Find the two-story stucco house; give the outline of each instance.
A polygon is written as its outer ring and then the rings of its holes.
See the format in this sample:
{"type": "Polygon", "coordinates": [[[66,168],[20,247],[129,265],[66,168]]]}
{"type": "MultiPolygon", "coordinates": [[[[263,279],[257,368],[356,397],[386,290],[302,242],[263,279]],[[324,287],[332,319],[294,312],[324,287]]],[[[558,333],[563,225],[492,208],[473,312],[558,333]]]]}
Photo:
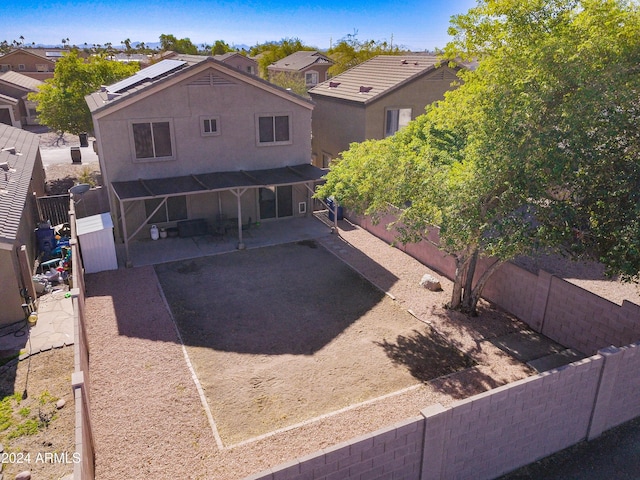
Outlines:
{"type": "Polygon", "coordinates": [[[458,79],[455,69],[446,64],[440,65],[438,57],[415,55],[411,56],[377,56],[312,88],[309,93],[315,105],[312,122],[313,137],[312,144],[312,156],[314,165],[324,168],[353,142],[361,142],[368,139],[381,139],[391,135],[417,116],[424,113],[425,107],[435,101],[442,99],[446,91],[452,88],[452,82],[458,79]]]}
{"type": "Polygon", "coordinates": [[[0,56],[0,72],[14,71],[38,80],[43,81],[54,76],[55,63],[65,54],[70,50],[55,48],[46,49],[40,48],[18,48],[4,55],[0,56]]]}
{"type": "Polygon", "coordinates": [[[129,241],[148,235],[150,225],[170,228],[188,220],[213,222],[220,217],[235,219],[240,236],[242,225],[252,221],[266,221],[310,214],[309,204],[315,183],[324,173],[310,164],[312,102],[210,57],[184,55],[162,61],[100,91],[86,97],[92,115],[103,181],[108,190],[116,237],[124,243],[129,263],[129,241]]]}
{"type": "Polygon", "coordinates": [[[26,125],[33,125],[38,123],[35,102],[28,100],[28,94],[32,92],[37,92],[39,87],[43,82],[13,71],[0,73],[0,122],[9,125],[20,128],[26,125]]]}
{"type": "Polygon", "coordinates": [[[328,69],[335,63],[330,58],[317,51],[298,51],[268,66],[269,79],[273,80],[274,76],[280,73],[289,74],[299,76],[304,78],[306,87],[311,88],[328,78],[328,69]]]}

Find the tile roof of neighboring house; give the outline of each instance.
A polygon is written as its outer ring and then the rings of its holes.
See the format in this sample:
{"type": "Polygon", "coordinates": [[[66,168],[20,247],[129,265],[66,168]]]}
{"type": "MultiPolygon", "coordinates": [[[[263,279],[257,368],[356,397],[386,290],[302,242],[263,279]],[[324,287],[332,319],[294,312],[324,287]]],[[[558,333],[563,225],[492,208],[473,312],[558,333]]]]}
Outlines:
{"type": "Polygon", "coordinates": [[[268,66],[268,69],[276,70],[299,71],[309,67],[315,64],[333,64],[334,62],[328,57],[316,51],[298,51],[268,66]]]}
{"type": "Polygon", "coordinates": [[[438,57],[421,55],[401,56],[381,55],[368,60],[310,89],[309,94],[318,95],[367,104],[396,89],[404,84],[430,72],[438,66],[440,61],[438,57]]]}
{"type": "MultiPolygon", "coordinates": [[[[112,85],[104,87],[101,91],[88,95],[85,99],[92,113],[98,112],[131,98],[139,93],[157,85],[173,80],[207,62],[212,64],[232,77],[241,76],[246,82],[270,91],[312,108],[313,102],[275,85],[254,75],[242,71],[232,67],[209,56],[187,55],[179,55],[169,60],[164,60],[148,67],[140,70],[134,75],[112,85]]],[[[229,81],[215,74],[207,78],[211,82],[227,82],[229,81]]]]}
{"type": "Polygon", "coordinates": [[[5,54],[4,56],[10,56],[15,54],[19,52],[31,54],[50,61],[54,62],[61,58],[63,54],[71,52],[69,49],[51,48],[17,48],[5,54]]]}
{"type": "Polygon", "coordinates": [[[213,55],[213,58],[220,61],[223,61],[231,57],[238,56],[238,55],[247,58],[251,59],[251,57],[247,57],[237,52],[226,52],[228,53],[213,55]]]}
{"type": "Polygon", "coordinates": [[[39,149],[39,137],[35,134],[0,123],[0,241],[14,241],[17,237],[19,225],[29,192],[32,175],[39,149]]]}
{"type": "Polygon", "coordinates": [[[43,84],[43,82],[39,80],[32,78],[14,71],[8,71],[0,74],[0,81],[25,90],[32,91],[37,91],[39,86],[43,84]]]}

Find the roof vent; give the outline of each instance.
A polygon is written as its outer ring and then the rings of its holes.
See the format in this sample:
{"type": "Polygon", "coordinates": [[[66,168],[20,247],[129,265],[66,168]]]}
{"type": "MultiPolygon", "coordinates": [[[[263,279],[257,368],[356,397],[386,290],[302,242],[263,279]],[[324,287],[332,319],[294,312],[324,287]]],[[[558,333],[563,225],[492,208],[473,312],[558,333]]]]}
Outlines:
{"type": "Polygon", "coordinates": [[[8,162],[2,162],[4,163],[0,163],[0,169],[4,171],[5,172],[9,172],[10,168],[8,162]]]}
{"type": "Polygon", "coordinates": [[[406,59],[403,59],[401,62],[401,64],[405,65],[409,63],[408,62],[406,59]]]}
{"type": "Polygon", "coordinates": [[[329,82],[329,88],[337,88],[340,84],[340,82],[329,82]]]}
{"type": "Polygon", "coordinates": [[[7,152],[11,154],[16,155],[17,152],[15,147],[7,147],[2,149],[3,152],[7,152]]]}
{"type": "Polygon", "coordinates": [[[372,89],[374,87],[366,86],[360,86],[359,93],[369,93],[372,89]]]}

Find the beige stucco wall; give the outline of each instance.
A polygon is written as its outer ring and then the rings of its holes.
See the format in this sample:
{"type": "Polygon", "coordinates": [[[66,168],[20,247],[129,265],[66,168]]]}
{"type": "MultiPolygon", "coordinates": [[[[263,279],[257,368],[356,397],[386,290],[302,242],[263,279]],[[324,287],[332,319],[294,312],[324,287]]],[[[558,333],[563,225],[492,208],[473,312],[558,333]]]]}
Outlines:
{"type": "Polygon", "coordinates": [[[426,106],[444,98],[444,93],[452,88],[451,83],[456,79],[454,70],[448,67],[442,67],[403,86],[365,106],[354,102],[341,101],[320,95],[311,95],[316,105],[313,112],[312,127],[313,134],[312,151],[316,159],[316,165],[321,167],[322,151],[334,156],[347,149],[352,142],[361,142],[367,139],[384,139],[386,110],[398,108],[412,108],[412,120],[424,113],[426,106]]]}
{"type": "Polygon", "coordinates": [[[4,65],[6,64],[11,65],[11,70],[42,81],[48,78],[53,78],[55,63],[49,59],[30,53],[16,51],[0,57],[0,64],[4,65]],[[47,65],[47,71],[43,72],[37,72],[37,65],[47,65]],[[24,65],[24,69],[20,70],[20,65],[24,65]]]}
{"type": "Polygon", "coordinates": [[[346,150],[351,142],[365,140],[366,115],[364,106],[350,102],[343,102],[327,97],[317,96],[312,99],[316,104],[312,117],[312,130],[313,134],[312,145],[312,152],[315,166],[322,167],[322,156],[323,152],[334,158],[338,156],[340,152],[346,150]]]}
{"type": "Polygon", "coordinates": [[[20,285],[17,280],[19,277],[19,271],[17,267],[17,258],[14,252],[13,245],[2,243],[0,246],[0,278],[7,280],[0,289],[0,303],[3,307],[0,310],[0,325],[6,325],[24,319],[23,311],[21,305],[23,301],[20,295],[20,285]]]}
{"type": "Polygon", "coordinates": [[[107,177],[111,182],[149,178],[158,178],[221,171],[251,170],[273,168],[310,162],[310,150],[311,110],[272,93],[229,77],[234,85],[198,86],[188,85],[196,78],[201,77],[208,72],[201,72],[195,76],[140,100],[103,118],[98,120],[101,143],[101,164],[107,171],[107,177]],[[135,159],[131,123],[135,121],[156,121],[168,120],[172,123],[175,160],[141,161],[135,159]],[[290,114],[292,143],[285,145],[259,146],[257,140],[257,113],[264,114],[290,114]],[[220,135],[204,137],[200,132],[200,116],[215,116],[219,118],[220,135]]]}

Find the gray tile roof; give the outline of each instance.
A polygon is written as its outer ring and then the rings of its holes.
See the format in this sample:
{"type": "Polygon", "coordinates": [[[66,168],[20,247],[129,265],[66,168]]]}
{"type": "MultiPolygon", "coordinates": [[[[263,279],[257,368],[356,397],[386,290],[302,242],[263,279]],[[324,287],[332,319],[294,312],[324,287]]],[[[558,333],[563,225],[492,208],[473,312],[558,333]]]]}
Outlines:
{"type": "Polygon", "coordinates": [[[269,70],[299,71],[318,63],[327,64],[333,64],[334,62],[328,57],[316,51],[298,51],[268,66],[269,70]]]}
{"type": "Polygon", "coordinates": [[[312,181],[319,181],[327,172],[309,164],[300,164],[291,166],[260,170],[217,172],[192,175],[131,181],[113,182],[112,186],[117,196],[122,200],[128,200],[166,196],[189,194],[210,191],[218,191],[234,188],[300,184],[312,181]]]}
{"type": "Polygon", "coordinates": [[[402,56],[380,55],[360,64],[308,90],[313,99],[315,95],[351,101],[366,104],[419,77],[426,74],[435,68],[439,63],[438,57],[421,55],[409,56],[402,56]]]}
{"type": "Polygon", "coordinates": [[[32,78],[14,71],[8,71],[0,74],[0,81],[26,90],[33,91],[37,91],[39,86],[43,84],[43,82],[39,80],[32,78]]]}
{"type": "Polygon", "coordinates": [[[0,123],[0,167],[6,163],[7,172],[4,168],[0,168],[0,241],[14,241],[17,237],[20,222],[27,199],[30,194],[30,184],[34,168],[39,151],[39,137],[35,134],[0,123]],[[15,148],[15,153],[10,149],[15,148]]]}
{"type": "MultiPolygon", "coordinates": [[[[209,56],[187,55],[177,55],[166,62],[172,62],[181,61],[185,64],[152,79],[145,79],[143,73],[145,69],[140,70],[136,75],[141,81],[132,83],[127,88],[115,93],[116,92],[109,93],[109,87],[84,97],[92,113],[105,109],[148,88],[187,72],[204,62],[209,62],[215,64],[219,68],[235,75],[240,75],[245,77],[250,82],[254,84],[257,83],[261,85],[266,89],[277,90],[283,94],[292,97],[292,100],[300,102],[301,100],[304,104],[313,105],[311,101],[275,85],[254,75],[242,71],[232,67],[209,56]]],[[[149,68],[156,68],[161,62],[148,67],[149,68]]]]}

